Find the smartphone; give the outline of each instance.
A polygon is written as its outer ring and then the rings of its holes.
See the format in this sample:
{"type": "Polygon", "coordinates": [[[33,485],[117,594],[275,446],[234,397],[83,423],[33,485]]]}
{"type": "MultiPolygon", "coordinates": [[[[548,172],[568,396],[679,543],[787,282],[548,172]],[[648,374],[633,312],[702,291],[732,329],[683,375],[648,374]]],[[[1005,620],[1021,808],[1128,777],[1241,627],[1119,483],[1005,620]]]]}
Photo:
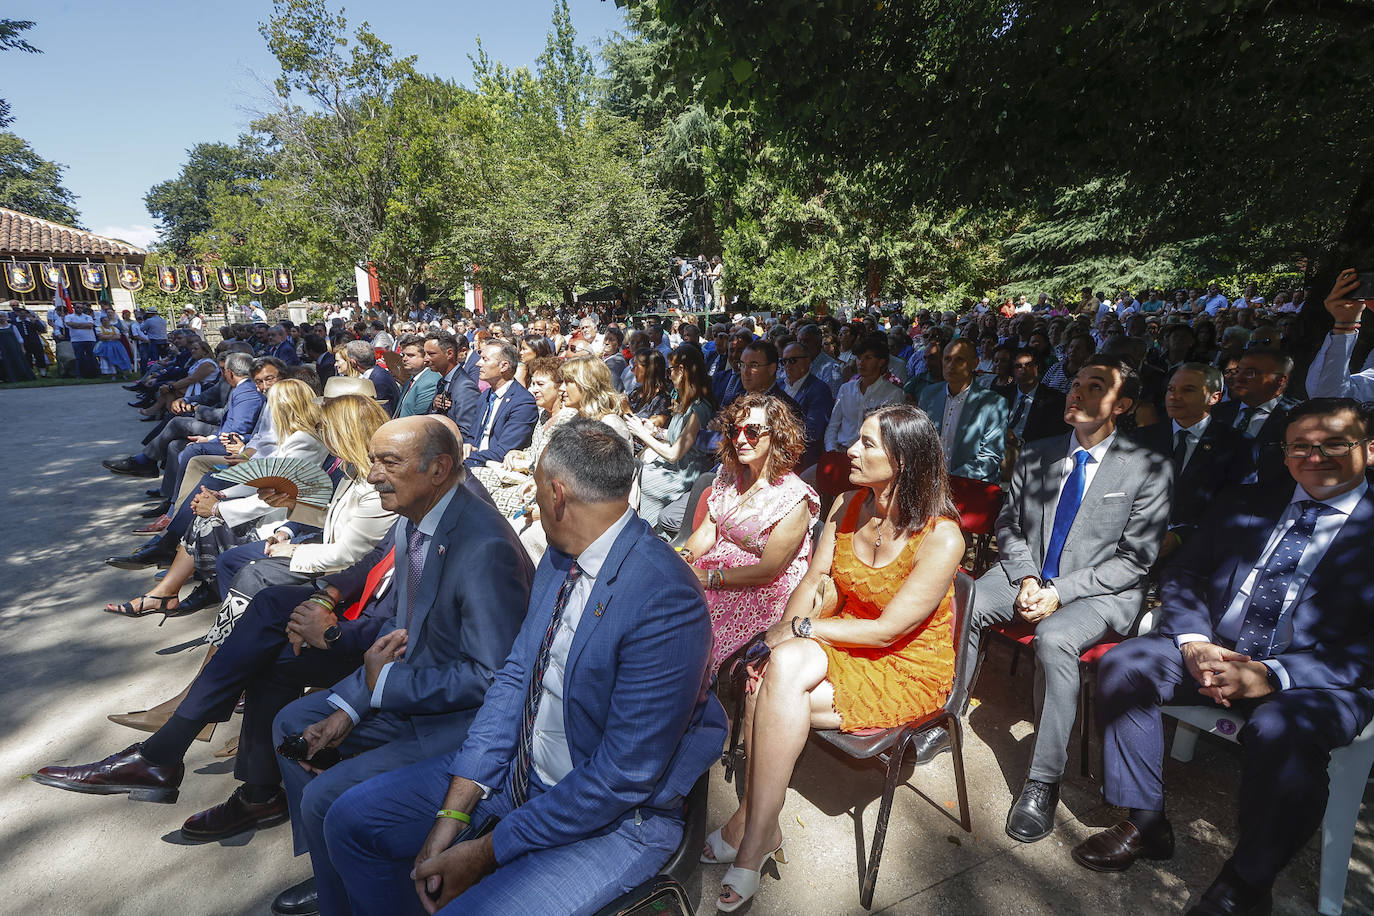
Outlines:
{"type": "Polygon", "coordinates": [[[1359,285],[1348,296],[1353,299],[1368,301],[1374,300],[1374,268],[1357,270],[1357,276],[1359,280],[1359,285]]]}

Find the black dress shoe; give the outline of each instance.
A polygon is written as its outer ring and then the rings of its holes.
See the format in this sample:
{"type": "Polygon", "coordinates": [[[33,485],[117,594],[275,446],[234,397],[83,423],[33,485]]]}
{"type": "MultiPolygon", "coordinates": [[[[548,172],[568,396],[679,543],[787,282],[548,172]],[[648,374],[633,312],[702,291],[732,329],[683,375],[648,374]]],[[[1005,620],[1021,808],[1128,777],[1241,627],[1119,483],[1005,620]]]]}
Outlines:
{"type": "Polygon", "coordinates": [[[160,488],[150,488],[145,491],[145,495],[151,498],[161,500],[163,499],[162,492],[160,488]]]}
{"type": "Polygon", "coordinates": [[[285,822],[288,818],[286,796],[281,790],[268,802],[258,804],[248,803],[243,797],[246,786],[240,786],[225,802],[198,813],[187,819],[182,828],[182,835],[189,840],[199,842],[215,841],[233,836],[246,831],[273,826],[285,822]]]}
{"type": "Polygon", "coordinates": [[[129,555],[110,557],[105,560],[106,565],[120,569],[137,570],[165,563],[170,564],[175,557],[175,541],[168,544],[159,537],[154,539],[129,555]]]}
{"type": "Polygon", "coordinates": [[[156,519],[169,512],[171,507],[171,500],[161,499],[159,503],[153,508],[148,509],[138,513],[139,517],[144,518],[156,519]]]}
{"type": "Polygon", "coordinates": [[[210,606],[216,606],[220,605],[220,599],[216,588],[202,581],[193,590],[191,594],[179,602],[177,609],[171,612],[169,616],[179,616],[192,613],[210,606]]]}
{"type": "Polygon", "coordinates": [[[1059,799],[1059,787],[1057,783],[1048,783],[1027,779],[1022,791],[1010,810],[1006,825],[1007,834],[1018,841],[1029,843],[1042,839],[1053,830],[1055,810],[1059,799]]]}
{"type": "Polygon", "coordinates": [[[1216,880],[1204,892],[1198,903],[1188,910],[1186,916],[1270,916],[1273,904],[1271,890],[1258,890],[1245,884],[1235,875],[1228,862],[1216,880]]]}
{"type": "Polygon", "coordinates": [[[146,397],[139,400],[131,402],[127,402],[128,406],[141,409],[144,409],[151,406],[155,402],[155,398],[146,397]]]}
{"type": "Polygon", "coordinates": [[[923,733],[912,742],[915,765],[925,765],[942,753],[951,752],[951,741],[948,731],[944,728],[932,728],[923,733]]]}
{"type": "Polygon", "coordinates": [[[122,475],[148,478],[160,476],[157,466],[154,462],[136,462],[128,458],[123,458],[116,460],[102,460],[102,466],[114,473],[122,475]]]}
{"type": "Polygon", "coordinates": [[[120,386],[125,390],[133,392],[138,392],[143,390],[142,386],[137,383],[126,385],[120,386]]]}
{"type": "Polygon", "coordinates": [[[272,912],[278,916],[314,916],[319,913],[316,883],[314,876],[280,893],[272,903],[272,912]]]}
{"type": "Polygon", "coordinates": [[[1072,857],[1079,864],[1094,871],[1107,872],[1123,872],[1138,859],[1165,860],[1172,858],[1175,846],[1172,828],[1167,820],[1161,820],[1146,833],[1127,820],[1092,836],[1072,850],[1072,857]]]}
{"type": "Polygon", "coordinates": [[[141,755],[141,745],[135,744],[96,763],[72,767],[44,767],[30,777],[33,782],[81,793],[102,795],[128,794],[131,800],[156,802],[170,804],[176,802],[185,769],[181,762],[173,766],[156,766],[141,755]]]}

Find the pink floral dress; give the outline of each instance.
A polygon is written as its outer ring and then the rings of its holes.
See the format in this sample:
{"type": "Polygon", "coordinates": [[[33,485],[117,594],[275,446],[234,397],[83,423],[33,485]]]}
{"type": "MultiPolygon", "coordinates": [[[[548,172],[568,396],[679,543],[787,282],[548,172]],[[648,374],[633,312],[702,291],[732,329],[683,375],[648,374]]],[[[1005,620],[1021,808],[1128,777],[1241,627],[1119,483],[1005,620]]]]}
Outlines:
{"type": "Polygon", "coordinates": [[[806,533],[796,555],[769,584],[742,588],[705,589],[715,638],[712,656],[713,670],[749,640],[781,618],[790,595],[805,574],[811,550],[811,530],[818,518],[820,500],[814,490],[791,472],[774,484],[761,486],[746,496],[738,491],[735,478],[716,477],[707,498],[708,513],[716,526],[716,541],[711,549],[693,564],[701,569],[734,569],[758,564],[773,528],[801,503],[806,502],[809,516],[806,533]]]}

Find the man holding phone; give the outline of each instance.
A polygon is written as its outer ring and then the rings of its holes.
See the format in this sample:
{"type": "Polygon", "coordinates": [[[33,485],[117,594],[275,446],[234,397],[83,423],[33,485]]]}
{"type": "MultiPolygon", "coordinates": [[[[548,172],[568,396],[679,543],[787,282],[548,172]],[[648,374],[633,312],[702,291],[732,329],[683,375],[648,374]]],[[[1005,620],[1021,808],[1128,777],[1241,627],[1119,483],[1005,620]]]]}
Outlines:
{"type": "Polygon", "coordinates": [[[1306,384],[1309,397],[1348,397],[1362,401],[1374,399],[1374,367],[1352,374],[1349,369],[1361,325],[1361,316],[1369,302],[1374,299],[1374,270],[1359,271],[1348,267],[1339,274],[1325,302],[1325,308],[1333,316],[1334,324],[1309,368],[1306,384]]]}

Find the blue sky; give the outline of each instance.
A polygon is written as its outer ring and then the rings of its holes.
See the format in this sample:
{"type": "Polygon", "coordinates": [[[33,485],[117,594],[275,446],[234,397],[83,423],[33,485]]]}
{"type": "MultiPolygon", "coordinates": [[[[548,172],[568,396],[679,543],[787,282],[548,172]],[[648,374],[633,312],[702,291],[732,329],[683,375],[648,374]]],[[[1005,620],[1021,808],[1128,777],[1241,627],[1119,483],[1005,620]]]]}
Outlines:
{"type": "MultiPolygon", "coordinates": [[[[257,111],[265,110],[277,69],[256,27],[271,14],[271,0],[231,0],[223,3],[132,0],[117,4],[104,0],[8,0],[2,17],[36,22],[25,38],[45,53],[36,56],[10,51],[0,54],[0,94],[10,102],[15,120],[8,129],[30,142],[39,155],[67,166],[63,180],[75,195],[84,226],[143,246],[155,239],[155,223],[142,204],[143,196],[154,183],[176,176],[190,146],[203,141],[233,141],[257,111]],[[137,129],[125,130],[120,121],[131,113],[137,117],[137,129]]],[[[544,46],[553,0],[451,0],[356,0],[342,3],[351,29],[364,20],[400,56],[417,54],[419,70],[469,83],[472,70],[468,58],[479,36],[492,57],[513,66],[532,65],[544,46]]],[[[597,51],[597,41],[622,28],[622,15],[612,0],[568,0],[580,42],[597,51]]]]}

